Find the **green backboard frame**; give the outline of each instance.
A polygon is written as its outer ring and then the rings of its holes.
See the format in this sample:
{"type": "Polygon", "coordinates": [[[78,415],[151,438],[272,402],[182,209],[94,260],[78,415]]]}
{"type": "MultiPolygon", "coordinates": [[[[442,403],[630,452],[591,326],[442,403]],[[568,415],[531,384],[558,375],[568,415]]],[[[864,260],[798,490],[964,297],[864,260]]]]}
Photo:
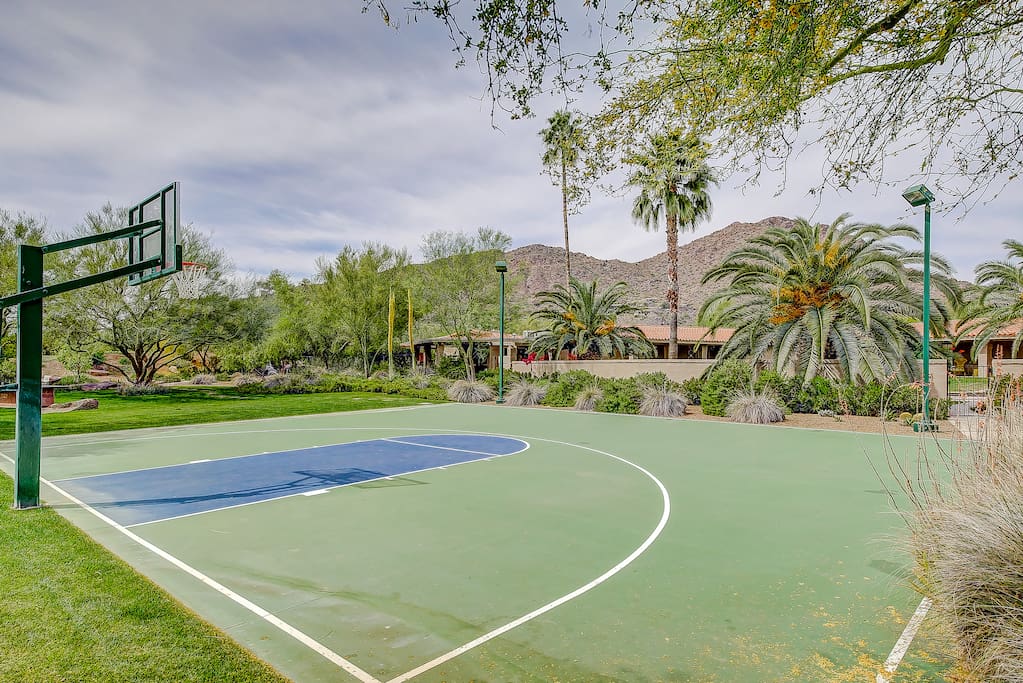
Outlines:
{"type": "Polygon", "coordinates": [[[159,220],[159,225],[143,229],[140,233],[131,235],[129,243],[129,265],[139,264],[157,258],[160,263],[129,276],[129,285],[136,285],[180,272],[182,265],[181,251],[179,247],[180,221],[180,183],[174,182],[129,209],[128,214],[128,226],[138,226],[159,220]]]}

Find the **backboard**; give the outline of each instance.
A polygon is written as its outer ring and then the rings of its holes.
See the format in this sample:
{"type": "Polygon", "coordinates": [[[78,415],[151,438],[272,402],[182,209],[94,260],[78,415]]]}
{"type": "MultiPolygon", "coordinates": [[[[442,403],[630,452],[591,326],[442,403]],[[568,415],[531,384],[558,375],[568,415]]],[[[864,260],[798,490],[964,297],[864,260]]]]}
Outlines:
{"type": "Polygon", "coordinates": [[[180,223],[179,206],[179,183],[174,182],[136,205],[129,209],[128,218],[129,227],[153,221],[160,221],[159,225],[146,228],[138,235],[131,235],[129,243],[129,264],[135,264],[157,257],[160,263],[153,267],[129,276],[129,284],[134,285],[173,274],[181,270],[181,250],[179,244],[180,223]]]}

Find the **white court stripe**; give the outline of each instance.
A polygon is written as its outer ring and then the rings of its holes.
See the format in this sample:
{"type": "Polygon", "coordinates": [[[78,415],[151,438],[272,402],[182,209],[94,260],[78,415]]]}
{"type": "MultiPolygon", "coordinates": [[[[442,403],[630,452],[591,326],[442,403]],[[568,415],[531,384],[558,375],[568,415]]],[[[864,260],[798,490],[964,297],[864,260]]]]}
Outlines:
{"type": "Polygon", "coordinates": [[[876,683],[890,683],[891,679],[909,648],[932,603],[930,598],[924,597],[907,624],[904,630],[884,664],[884,672],[878,673],[876,679],[876,683]]]}
{"type": "Polygon", "coordinates": [[[629,465],[643,473],[655,483],[660,490],[663,502],[662,515],[656,527],[642,544],[627,557],[603,574],[581,587],[545,605],[424,664],[390,680],[388,683],[403,683],[487,642],[550,611],[598,586],[612,577],[630,564],[647,550],[662,532],[670,516],[670,498],[667,490],[661,481],[646,469],[625,459],[606,452],[580,445],[548,439],[533,438],[534,440],[545,441],[587,450],[610,457],[629,465]]]}
{"type": "MultiPolygon", "coordinates": [[[[477,455],[488,457],[510,455],[521,452],[527,449],[528,445],[519,451],[512,453],[503,454],[463,449],[452,447],[418,443],[418,442],[403,440],[399,438],[382,438],[381,440],[405,445],[418,446],[435,449],[452,451],[477,455]]],[[[525,443],[520,440],[520,443],[525,443]]]]}
{"type": "Polygon", "coordinates": [[[301,495],[309,497],[311,496],[315,496],[323,494],[328,493],[329,489],[321,489],[302,493],[301,495]]]}
{"type": "MultiPolygon", "coordinates": [[[[261,618],[308,647],[364,683],[380,683],[380,681],[354,664],[296,628],[249,600],[155,545],[139,536],[42,477],[41,482],[140,545],[261,618]]],[[[13,460],[4,453],[0,454],[14,465],[13,460]]]]}

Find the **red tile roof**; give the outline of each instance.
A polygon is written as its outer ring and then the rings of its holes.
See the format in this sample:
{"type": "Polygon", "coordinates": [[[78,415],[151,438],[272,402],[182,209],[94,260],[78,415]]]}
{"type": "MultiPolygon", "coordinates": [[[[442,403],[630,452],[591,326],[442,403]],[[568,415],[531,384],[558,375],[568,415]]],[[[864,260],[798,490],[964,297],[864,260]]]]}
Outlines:
{"type": "MultiPolygon", "coordinates": [[[[679,326],[677,330],[679,343],[695,343],[701,341],[708,343],[725,343],[730,339],[734,332],[733,328],[718,328],[714,334],[705,336],[709,328],[696,326],[679,326]]],[[[646,324],[636,326],[646,335],[649,340],[657,342],[668,342],[670,329],[667,325],[650,326],[646,324]]]]}
{"type": "MultiPolygon", "coordinates": [[[[1001,329],[995,338],[1007,338],[1011,339],[1018,335],[1023,328],[1023,319],[1009,324],[1001,329]]],[[[962,338],[965,340],[975,339],[979,336],[980,328],[974,328],[962,338]]],[[[959,321],[951,321],[949,328],[954,337],[959,331],[959,321]]],[[[912,323],[917,332],[923,334],[923,327],[922,322],[912,323]]]]}

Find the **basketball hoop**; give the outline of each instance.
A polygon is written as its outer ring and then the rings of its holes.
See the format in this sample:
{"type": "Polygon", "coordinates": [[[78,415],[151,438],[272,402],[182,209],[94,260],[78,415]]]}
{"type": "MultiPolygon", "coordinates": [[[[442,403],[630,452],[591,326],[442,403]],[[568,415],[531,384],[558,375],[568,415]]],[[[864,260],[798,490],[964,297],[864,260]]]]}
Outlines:
{"type": "Polygon", "coordinates": [[[203,294],[209,282],[206,264],[183,261],[181,270],[173,275],[172,279],[176,287],[179,298],[186,299],[197,299],[203,294]]]}

